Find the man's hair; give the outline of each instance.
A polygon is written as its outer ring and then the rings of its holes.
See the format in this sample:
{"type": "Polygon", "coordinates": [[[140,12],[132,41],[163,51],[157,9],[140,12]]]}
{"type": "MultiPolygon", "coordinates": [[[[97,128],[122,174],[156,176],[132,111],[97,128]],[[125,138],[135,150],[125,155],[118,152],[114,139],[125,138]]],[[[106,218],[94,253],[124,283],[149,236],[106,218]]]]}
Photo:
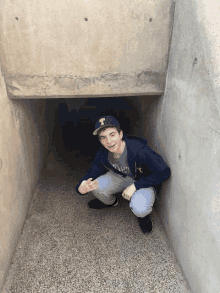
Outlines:
{"type": "Polygon", "coordinates": [[[97,135],[100,140],[100,134],[104,131],[109,128],[115,128],[118,132],[119,133],[123,130],[118,126],[106,126],[104,127],[99,130],[98,129],[97,135]]]}

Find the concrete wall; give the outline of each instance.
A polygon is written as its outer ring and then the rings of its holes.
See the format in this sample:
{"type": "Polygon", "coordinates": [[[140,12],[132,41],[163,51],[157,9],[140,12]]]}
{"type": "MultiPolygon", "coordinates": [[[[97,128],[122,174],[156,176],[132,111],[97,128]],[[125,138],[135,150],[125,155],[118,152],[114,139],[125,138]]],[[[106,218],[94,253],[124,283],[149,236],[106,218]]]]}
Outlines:
{"type": "Polygon", "coordinates": [[[0,75],[0,106],[1,110],[0,121],[0,292],[18,239],[20,235],[30,202],[36,186],[41,168],[47,154],[49,141],[44,116],[46,105],[46,101],[40,100],[20,100],[12,101],[8,99],[5,84],[2,75],[0,75]]]}
{"type": "Polygon", "coordinates": [[[56,95],[83,96],[98,96],[148,94],[163,94],[166,74],[172,15],[172,0],[137,0],[133,2],[129,0],[84,0],[58,0],[54,1],[46,0],[24,0],[18,1],[0,0],[0,27],[1,35],[0,54],[3,66],[7,89],[14,96],[34,98],[34,96],[56,95]]]}
{"type": "MultiPolygon", "coordinates": [[[[220,39],[219,32],[220,22],[219,3],[213,0],[176,0],[174,24],[164,97],[140,97],[135,105],[142,111],[135,128],[136,134],[147,136],[151,146],[162,155],[172,169],[172,177],[164,185],[157,208],[171,243],[193,292],[198,293],[219,293],[220,283],[220,184],[220,151],[220,39]]],[[[171,17],[171,0],[135,1],[133,5],[130,1],[99,2],[94,0],[83,2],[61,1],[22,1],[14,3],[7,0],[0,2],[1,19],[0,26],[2,39],[0,53],[8,92],[16,98],[56,95],[99,95],[161,93],[164,87],[169,41],[171,17]]],[[[44,101],[8,101],[4,81],[1,76],[0,100],[2,112],[0,122],[0,166],[1,178],[0,226],[1,240],[0,279],[2,283],[23,224],[29,203],[38,179],[40,169],[47,150],[47,133],[43,132],[46,127],[41,119],[44,115],[46,105],[44,101]]]]}
{"type": "Polygon", "coordinates": [[[173,177],[165,183],[161,195],[160,203],[157,208],[176,255],[193,292],[198,293],[220,293],[220,176],[220,36],[219,32],[220,24],[219,1],[202,0],[177,0],[176,5],[173,32],[165,93],[163,97],[153,100],[140,98],[143,114],[145,110],[144,130],[145,134],[150,140],[150,144],[153,148],[161,153],[171,168],[173,177]]]}

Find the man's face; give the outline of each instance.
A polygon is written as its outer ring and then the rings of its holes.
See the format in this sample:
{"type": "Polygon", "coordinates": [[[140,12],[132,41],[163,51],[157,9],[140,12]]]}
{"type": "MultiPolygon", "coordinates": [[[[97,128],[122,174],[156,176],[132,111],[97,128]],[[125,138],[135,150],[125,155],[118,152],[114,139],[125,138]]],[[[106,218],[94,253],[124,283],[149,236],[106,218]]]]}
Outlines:
{"type": "Polygon", "coordinates": [[[116,152],[120,152],[120,151],[122,144],[122,140],[123,134],[122,130],[119,134],[116,128],[107,128],[107,129],[100,133],[99,138],[101,143],[105,148],[111,152],[115,153],[116,152]]]}

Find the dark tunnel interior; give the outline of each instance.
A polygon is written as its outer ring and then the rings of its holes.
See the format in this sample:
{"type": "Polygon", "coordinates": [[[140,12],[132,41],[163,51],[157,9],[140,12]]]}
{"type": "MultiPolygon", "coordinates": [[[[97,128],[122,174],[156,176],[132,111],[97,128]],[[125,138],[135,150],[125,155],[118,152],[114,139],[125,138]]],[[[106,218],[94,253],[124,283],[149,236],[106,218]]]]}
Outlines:
{"type": "Polygon", "coordinates": [[[55,111],[55,126],[52,135],[52,144],[59,156],[60,157],[64,156],[65,152],[76,150],[80,150],[81,153],[89,156],[94,157],[100,145],[100,143],[96,136],[93,135],[93,133],[96,121],[103,115],[112,115],[118,120],[125,134],[134,134],[134,128],[137,124],[140,117],[138,99],[134,97],[117,97],[111,98],[107,97],[105,98],[87,98],[59,99],[59,105],[55,111]]]}

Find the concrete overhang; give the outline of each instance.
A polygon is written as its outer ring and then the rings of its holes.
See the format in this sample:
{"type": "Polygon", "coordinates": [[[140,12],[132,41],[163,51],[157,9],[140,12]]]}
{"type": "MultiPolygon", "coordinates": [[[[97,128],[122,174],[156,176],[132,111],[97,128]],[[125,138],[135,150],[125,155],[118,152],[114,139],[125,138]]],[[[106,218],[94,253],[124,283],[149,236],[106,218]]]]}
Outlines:
{"type": "Polygon", "coordinates": [[[99,0],[72,1],[66,0],[52,2],[48,0],[22,0],[18,3],[7,0],[1,3],[0,22],[2,37],[0,52],[3,73],[10,98],[23,98],[41,96],[62,96],[79,97],[88,96],[161,95],[164,91],[168,58],[172,13],[172,0],[137,0],[133,2],[126,0],[119,1],[99,0]]]}

